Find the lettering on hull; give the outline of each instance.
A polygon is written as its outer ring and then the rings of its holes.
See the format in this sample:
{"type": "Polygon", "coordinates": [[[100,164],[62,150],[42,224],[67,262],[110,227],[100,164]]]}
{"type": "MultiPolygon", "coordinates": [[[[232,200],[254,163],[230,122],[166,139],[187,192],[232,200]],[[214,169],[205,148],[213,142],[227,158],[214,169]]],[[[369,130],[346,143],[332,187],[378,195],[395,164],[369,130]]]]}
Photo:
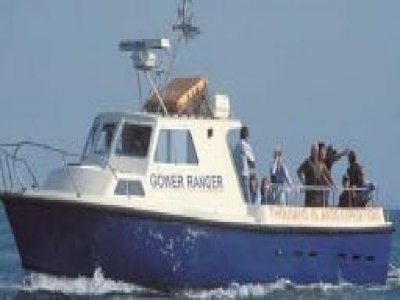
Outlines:
{"type": "Polygon", "coordinates": [[[149,178],[151,187],[155,189],[191,190],[202,191],[222,191],[224,188],[223,177],[220,175],[189,175],[163,174],[158,174],[152,173],[149,178]]]}

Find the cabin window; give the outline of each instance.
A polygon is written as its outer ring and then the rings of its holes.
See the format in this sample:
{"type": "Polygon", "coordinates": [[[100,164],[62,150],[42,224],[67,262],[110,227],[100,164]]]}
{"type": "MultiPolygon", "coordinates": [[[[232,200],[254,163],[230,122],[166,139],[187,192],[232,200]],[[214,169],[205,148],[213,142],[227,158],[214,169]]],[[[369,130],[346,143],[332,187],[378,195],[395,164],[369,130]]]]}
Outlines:
{"type": "Polygon", "coordinates": [[[140,181],[128,180],[119,180],[116,187],[114,191],[115,195],[123,195],[144,196],[144,192],[142,184],[140,181]]]}
{"type": "Polygon", "coordinates": [[[117,128],[117,123],[108,121],[109,122],[101,122],[100,118],[96,118],[91,128],[87,139],[85,145],[82,156],[82,160],[89,156],[95,154],[105,155],[109,154],[111,149],[117,128]]]}
{"type": "Polygon", "coordinates": [[[191,134],[189,130],[183,129],[163,129],[159,131],[159,136],[154,160],[161,163],[184,164],[198,164],[198,158],[191,134]]]}
{"type": "Polygon", "coordinates": [[[236,128],[229,130],[228,134],[227,135],[227,144],[228,144],[231,155],[232,160],[234,164],[235,169],[238,176],[240,175],[240,166],[241,164],[238,160],[237,154],[236,156],[235,154],[235,150],[237,145],[240,140],[240,129],[236,128]]]}
{"type": "Polygon", "coordinates": [[[111,147],[113,139],[115,133],[116,125],[115,123],[104,123],[98,130],[97,134],[95,134],[95,139],[97,139],[94,144],[94,153],[99,154],[106,154],[110,152],[111,147]]]}
{"type": "Polygon", "coordinates": [[[120,155],[139,157],[146,157],[148,152],[152,128],[150,126],[126,123],[123,127],[116,149],[116,153],[120,155]]]}

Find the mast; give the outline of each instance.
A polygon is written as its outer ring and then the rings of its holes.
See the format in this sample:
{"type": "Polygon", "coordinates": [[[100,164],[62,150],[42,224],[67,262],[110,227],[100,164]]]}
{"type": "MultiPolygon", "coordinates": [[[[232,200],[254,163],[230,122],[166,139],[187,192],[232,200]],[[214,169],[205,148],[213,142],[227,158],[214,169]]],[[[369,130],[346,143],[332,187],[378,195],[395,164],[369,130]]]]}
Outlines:
{"type": "Polygon", "coordinates": [[[177,51],[181,46],[183,42],[188,43],[188,41],[200,34],[200,28],[193,23],[194,17],[191,0],[181,0],[178,9],[178,15],[176,23],[172,25],[171,39],[152,39],[130,40],[122,40],[119,45],[120,51],[124,51],[131,52],[131,57],[136,73],[139,100],[143,110],[147,109],[144,103],[141,79],[143,76],[147,81],[150,88],[150,94],[155,95],[159,103],[159,107],[165,115],[169,114],[163,98],[163,92],[160,92],[162,86],[170,80],[171,74],[175,63],[175,59],[177,55],[177,51]],[[157,64],[157,58],[156,52],[161,56],[157,64]]]}

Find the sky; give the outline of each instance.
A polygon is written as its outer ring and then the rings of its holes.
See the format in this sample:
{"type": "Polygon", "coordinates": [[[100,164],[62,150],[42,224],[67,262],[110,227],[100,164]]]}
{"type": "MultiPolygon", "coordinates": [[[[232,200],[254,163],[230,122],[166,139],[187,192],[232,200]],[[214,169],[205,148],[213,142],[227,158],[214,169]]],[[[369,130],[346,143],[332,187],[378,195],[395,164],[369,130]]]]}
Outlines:
{"type": "MultiPolygon", "coordinates": [[[[355,150],[370,179],[378,184],[380,201],[387,207],[400,207],[400,199],[397,192],[400,145],[400,1],[345,0],[273,0],[246,1],[242,0],[194,0],[196,20],[201,29],[201,35],[179,51],[175,76],[205,75],[209,80],[211,93],[224,93],[230,96],[234,114],[249,126],[259,173],[267,172],[267,165],[271,162],[274,145],[281,144],[291,176],[297,180],[295,172],[302,160],[308,156],[311,143],[321,140],[340,149],[349,147],[355,150]]],[[[73,152],[81,152],[90,126],[96,114],[102,111],[134,111],[138,109],[136,78],[127,54],[118,51],[118,42],[122,39],[153,38],[166,37],[176,18],[178,1],[144,0],[34,0],[0,0],[0,142],[15,142],[19,140],[33,140],[61,147],[73,152]]],[[[347,165],[344,159],[333,168],[337,185],[347,165]]],[[[40,172],[49,167],[45,161],[37,166],[40,172]]]]}

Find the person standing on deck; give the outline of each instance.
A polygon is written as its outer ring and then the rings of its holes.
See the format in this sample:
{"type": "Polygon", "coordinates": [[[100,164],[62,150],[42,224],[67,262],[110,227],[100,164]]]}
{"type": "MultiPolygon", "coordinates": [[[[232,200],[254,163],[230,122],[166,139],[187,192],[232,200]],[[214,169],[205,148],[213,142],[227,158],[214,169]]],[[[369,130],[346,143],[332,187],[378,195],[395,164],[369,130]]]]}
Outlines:
{"type": "Polygon", "coordinates": [[[274,201],[272,191],[272,186],[268,177],[264,177],[261,181],[260,194],[260,203],[261,205],[272,204],[276,204],[274,201]]]}
{"type": "Polygon", "coordinates": [[[240,182],[244,197],[245,200],[248,204],[250,201],[249,183],[249,178],[251,174],[255,174],[255,157],[251,146],[249,142],[249,131],[247,126],[243,126],[240,131],[240,140],[236,146],[234,152],[234,157],[237,170],[240,180],[240,182]]]}
{"type": "MultiPolygon", "coordinates": [[[[365,182],[364,177],[364,173],[361,166],[357,161],[356,154],[352,149],[348,154],[348,167],[346,173],[349,179],[349,184],[351,188],[357,188],[359,189],[364,187],[365,182]]],[[[354,193],[355,195],[355,201],[354,201],[357,205],[362,202],[362,192],[358,190],[354,193]]]]}
{"type": "Polygon", "coordinates": [[[273,157],[274,157],[274,160],[270,167],[270,175],[272,186],[272,193],[275,204],[286,204],[286,194],[284,189],[286,184],[290,186],[292,185],[292,181],[289,175],[288,169],[284,163],[282,157],[282,150],[280,146],[276,146],[273,157]]]}
{"type": "Polygon", "coordinates": [[[355,206],[354,199],[354,190],[353,192],[350,188],[350,184],[348,175],[344,175],[342,178],[342,186],[343,190],[339,197],[339,202],[338,206],[341,207],[353,207],[355,206]]]}
{"type": "Polygon", "coordinates": [[[329,145],[326,150],[325,164],[330,175],[334,164],[338,161],[344,156],[348,155],[348,154],[350,150],[347,148],[346,147],[343,151],[339,152],[335,149],[334,149],[332,145],[329,145]]]}
{"type": "Polygon", "coordinates": [[[257,174],[250,174],[249,181],[250,200],[250,203],[253,204],[257,204],[261,201],[258,200],[260,199],[258,191],[258,181],[256,175],[257,174]]]}
{"type": "Polygon", "coordinates": [[[305,206],[322,206],[322,200],[319,191],[313,189],[318,185],[320,177],[319,167],[318,162],[319,151],[318,150],[318,144],[313,143],[311,147],[311,152],[310,157],[306,158],[297,170],[297,175],[301,182],[305,186],[313,186],[310,188],[305,190],[305,206]]]}
{"type": "Polygon", "coordinates": [[[320,196],[322,200],[325,207],[328,203],[330,194],[328,188],[331,187],[335,187],[335,185],[331,176],[331,174],[326,165],[327,151],[325,144],[321,141],[318,145],[319,149],[318,159],[319,175],[319,180],[318,185],[322,186],[322,190],[320,192],[320,196]]]}

